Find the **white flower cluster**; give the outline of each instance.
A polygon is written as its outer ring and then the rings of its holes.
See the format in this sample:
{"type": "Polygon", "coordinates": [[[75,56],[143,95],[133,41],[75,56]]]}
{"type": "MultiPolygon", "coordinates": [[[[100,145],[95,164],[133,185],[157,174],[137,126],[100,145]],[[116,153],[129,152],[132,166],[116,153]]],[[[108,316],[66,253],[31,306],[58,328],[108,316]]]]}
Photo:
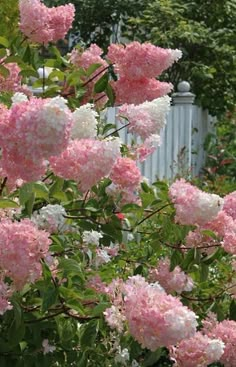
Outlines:
{"type": "Polygon", "coordinates": [[[175,308],[175,312],[172,311],[174,310],[170,310],[165,313],[165,320],[168,325],[169,330],[169,334],[176,340],[185,339],[192,337],[193,337],[196,331],[197,325],[198,327],[197,318],[198,316],[192,311],[186,308],[182,307],[175,308]]]}
{"type": "Polygon", "coordinates": [[[68,123],[68,115],[70,115],[70,111],[68,107],[67,106],[67,100],[62,97],[58,96],[53,98],[52,98],[46,103],[44,105],[41,112],[41,116],[46,122],[47,120],[47,124],[44,124],[43,137],[47,136],[47,133],[51,133],[52,130],[59,131],[57,132],[63,131],[65,127],[68,123]]]}
{"type": "Polygon", "coordinates": [[[217,339],[209,339],[209,342],[206,348],[206,352],[208,359],[208,360],[217,361],[219,360],[222,355],[223,354],[225,345],[221,340],[217,339]]]}
{"type": "Polygon", "coordinates": [[[16,92],[16,94],[15,92],[11,99],[12,100],[12,104],[15,104],[20,103],[26,101],[28,101],[28,99],[26,95],[24,93],[20,92],[16,92]]]}
{"type": "Polygon", "coordinates": [[[103,236],[103,235],[97,231],[92,230],[90,231],[84,231],[82,236],[83,242],[87,245],[92,244],[98,246],[99,246],[99,239],[104,237],[103,236]]]}
{"type": "Polygon", "coordinates": [[[94,110],[93,109],[94,105],[89,103],[84,105],[83,104],[80,108],[76,108],[76,109],[73,113],[73,124],[71,132],[71,138],[74,139],[82,139],[95,138],[97,135],[97,123],[98,125],[97,119],[98,115],[96,111],[94,110]]]}
{"type": "Polygon", "coordinates": [[[170,110],[170,106],[171,98],[167,95],[162,97],[161,97],[149,102],[147,101],[142,104],[142,107],[144,111],[148,112],[149,115],[152,121],[155,121],[155,133],[153,131],[153,134],[157,134],[159,135],[162,128],[165,126],[166,122],[166,115],[169,110],[170,110]]]}
{"type": "Polygon", "coordinates": [[[196,216],[200,216],[196,223],[205,223],[210,221],[217,217],[217,216],[219,212],[222,208],[224,203],[224,200],[219,196],[215,194],[210,194],[199,190],[196,200],[199,211],[195,212],[196,216]]]}
{"type": "Polygon", "coordinates": [[[34,212],[31,219],[38,227],[40,229],[44,229],[50,232],[51,233],[60,231],[64,229],[65,229],[66,225],[65,226],[66,218],[63,216],[67,215],[65,210],[62,206],[57,204],[53,205],[50,204],[42,208],[37,212],[34,212]]]}

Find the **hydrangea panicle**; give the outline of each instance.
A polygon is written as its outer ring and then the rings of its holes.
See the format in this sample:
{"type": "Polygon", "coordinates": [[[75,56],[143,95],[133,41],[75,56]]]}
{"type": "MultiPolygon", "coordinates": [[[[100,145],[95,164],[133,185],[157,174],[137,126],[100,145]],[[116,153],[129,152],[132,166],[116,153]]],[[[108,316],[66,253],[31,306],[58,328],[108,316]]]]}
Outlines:
{"type": "Polygon", "coordinates": [[[218,214],[222,208],[223,204],[223,199],[219,196],[214,194],[210,194],[202,191],[196,187],[187,182],[183,178],[174,182],[170,187],[169,191],[169,195],[171,199],[174,204],[176,211],[176,222],[185,225],[202,225],[216,218],[218,214]]]}
{"type": "Polygon", "coordinates": [[[8,219],[0,221],[0,266],[2,273],[11,278],[16,289],[21,289],[26,283],[34,282],[41,276],[42,270],[40,260],[46,256],[51,242],[49,238],[49,233],[38,229],[33,222],[28,219],[24,219],[19,222],[13,222],[8,219]]]}
{"type": "Polygon", "coordinates": [[[190,291],[193,289],[194,285],[192,278],[188,276],[183,272],[179,266],[176,266],[174,270],[170,272],[170,262],[169,258],[165,258],[161,260],[160,260],[156,269],[152,269],[150,272],[150,279],[153,281],[158,281],[163,288],[164,288],[167,293],[175,292],[180,293],[184,291],[190,291]]]}
{"type": "Polygon", "coordinates": [[[49,8],[40,1],[42,0],[19,0],[20,22],[20,28],[24,35],[28,37],[32,42],[48,44],[46,43],[51,42],[55,42],[59,40],[64,38],[71,26],[74,18],[75,8],[73,4],[68,4],[56,7],[49,8]]]}
{"type": "Polygon", "coordinates": [[[137,106],[133,105],[129,105],[125,104],[119,108],[119,114],[125,117],[129,120],[129,124],[128,129],[129,131],[138,135],[144,140],[148,138],[154,134],[160,135],[161,129],[165,126],[166,122],[166,115],[170,108],[170,96],[165,96],[154,100],[150,102],[145,102],[137,106]]]}

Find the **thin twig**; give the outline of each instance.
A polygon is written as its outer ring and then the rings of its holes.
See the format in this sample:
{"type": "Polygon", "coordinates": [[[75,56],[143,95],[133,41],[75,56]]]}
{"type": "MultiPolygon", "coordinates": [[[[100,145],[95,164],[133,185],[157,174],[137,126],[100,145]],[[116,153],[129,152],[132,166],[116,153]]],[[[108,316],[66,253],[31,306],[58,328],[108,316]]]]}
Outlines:
{"type": "Polygon", "coordinates": [[[117,129],[111,133],[104,137],[105,138],[107,138],[113,135],[119,131],[130,125],[130,123],[127,124],[117,129]]]}
{"type": "Polygon", "coordinates": [[[92,81],[101,74],[105,71],[109,69],[111,65],[108,65],[108,66],[104,68],[97,73],[92,77],[86,81],[86,82],[82,84],[82,87],[84,87],[92,81]]]}
{"type": "Polygon", "coordinates": [[[171,205],[172,204],[167,204],[158,209],[154,211],[138,222],[135,226],[136,227],[138,226],[151,217],[159,212],[163,209],[171,205]]]}

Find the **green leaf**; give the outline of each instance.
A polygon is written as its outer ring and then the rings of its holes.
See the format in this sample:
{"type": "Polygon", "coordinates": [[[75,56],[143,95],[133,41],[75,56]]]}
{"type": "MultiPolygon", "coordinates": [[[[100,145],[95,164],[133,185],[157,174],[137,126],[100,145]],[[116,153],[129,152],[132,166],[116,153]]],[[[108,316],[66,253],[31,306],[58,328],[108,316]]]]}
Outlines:
{"type": "Polygon", "coordinates": [[[205,236],[212,237],[210,238],[217,239],[217,235],[213,231],[204,229],[205,230],[201,230],[201,233],[205,236]]]}
{"type": "Polygon", "coordinates": [[[92,312],[92,315],[95,316],[100,316],[106,309],[110,307],[110,303],[105,302],[101,302],[103,303],[99,303],[96,307],[95,306],[92,312]]]}
{"type": "Polygon", "coordinates": [[[113,130],[115,130],[117,128],[115,124],[106,124],[103,129],[102,134],[105,135],[108,131],[113,130]]]}
{"type": "Polygon", "coordinates": [[[182,261],[182,256],[180,251],[179,250],[175,250],[172,255],[170,259],[170,271],[173,271],[174,270],[176,266],[180,265],[182,261]]]}
{"type": "Polygon", "coordinates": [[[49,190],[45,184],[41,182],[37,182],[33,183],[33,190],[35,194],[36,199],[37,198],[41,198],[48,199],[49,194],[49,190]]]}
{"type": "Polygon", "coordinates": [[[6,59],[4,61],[5,64],[9,63],[13,63],[22,64],[22,59],[18,56],[13,55],[6,57],[6,59]]]}
{"type": "Polygon", "coordinates": [[[57,320],[59,337],[60,337],[62,343],[65,343],[75,338],[75,336],[77,332],[77,322],[75,323],[73,319],[67,319],[59,318],[59,320],[57,320]]]}
{"type": "Polygon", "coordinates": [[[94,88],[94,92],[96,93],[100,93],[104,91],[106,89],[109,79],[108,73],[106,73],[95,83],[94,88]]]}
{"type": "Polygon", "coordinates": [[[31,195],[33,191],[33,184],[31,183],[28,183],[24,184],[24,185],[20,187],[19,192],[19,196],[20,204],[23,205],[28,201],[31,196],[31,195]]]}
{"type": "Polygon", "coordinates": [[[4,37],[0,36],[0,44],[5,47],[8,48],[9,47],[9,43],[7,39],[4,37]]]}
{"type": "Polygon", "coordinates": [[[86,74],[88,77],[92,75],[90,74],[92,74],[103,65],[100,64],[98,63],[94,64],[91,64],[86,71],[86,74]]]}
{"type": "Polygon", "coordinates": [[[203,263],[201,263],[200,268],[200,282],[205,282],[207,280],[209,272],[209,266],[203,263]]]}
{"type": "Polygon", "coordinates": [[[154,366],[155,363],[160,359],[163,354],[163,350],[160,348],[154,352],[149,352],[143,363],[143,366],[146,367],[154,366]]]}
{"type": "Polygon", "coordinates": [[[82,271],[81,268],[80,264],[75,260],[73,259],[60,259],[59,268],[60,269],[64,270],[64,272],[70,274],[70,273],[81,274],[82,271]]]}
{"type": "Polygon", "coordinates": [[[134,203],[132,204],[125,204],[121,209],[121,213],[127,213],[135,211],[139,210],[137,211],[140,211],[140,208],[142,211],[142,208],[138,205],[134,203]]]}
{"type": "Polygon", "coordinates": [[[56,177],[55,181],[52,185],[49,190],[49,196],[55,197],[55,195],[60,194],[63,188],[64,183],[64,179],[60,178],[61,177],[56,177]]]}
{"type": "Polygon", "coordinates": [[[84,326],[82,330],[82,334],[80,340],[80,344],[82,348],[93,347],[97,336],[98,330],[98,320],[91,320],[85,325],[84,326]]]}
{"type": "Polygon", "coordinates": [[[43,293],[42,300],[42,305],[41,309],[43,313],[44,312],[46,311],[57,302],[58,294],[58,292],[56,288],[52,285],[51,285],[47,287],[43,293]]]}
{"type": "Polygon", "coordinates": [[[35,194],[33,191],[30,195],[30,196],[28,200],[25,204],[25,209],[29,217],[31,217],[32,211],[33,213],[33,208],[35,200],[35,194]]]}
{"type": "Polygon", "coordinates": [[[108,83],[105,90],[107,96],[109,100],[111,106],[113,106],[115,101],[115,93],[110,84],[108,83]]]}
{"type": "Polygon", "coordinates": [[[181,267],[182,267],[183,270],[187,270],[192,263],[194,263],[194,259],[195,249],[189,249],[185,257],[181,267]]]}
{"type": "Polygon", "coordinates": [[[7,78],[8,77],[10,73],[8,69],[2,65],[0,65],[0,75],[4,77],[5,78],[7,78]]]}
{"type": "Polygon", "coordinates": [[[2,48],[1,50],[0,48],[0,58],[2,58],[6,56],[7,54],[7,53],[6,49],[2,48]]]}
{"type": "Polygon", "coordinates": [[[24,69],[20,71],[19,75],[23,76],[24,77],[32,77],[30,76],[34,77],[39,78],[38,72],[33,69],[24,69]]]}
{"type": "Polygon", "coordinates": [[[15,201],[8,199],[0,199],[0,208],[18,208],[19,206],[15,201]]]}

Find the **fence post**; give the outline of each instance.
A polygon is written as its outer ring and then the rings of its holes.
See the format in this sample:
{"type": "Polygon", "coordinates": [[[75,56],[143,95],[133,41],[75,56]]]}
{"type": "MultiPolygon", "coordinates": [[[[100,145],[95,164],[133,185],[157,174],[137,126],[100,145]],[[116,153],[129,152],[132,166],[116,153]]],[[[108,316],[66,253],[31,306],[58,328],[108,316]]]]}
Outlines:
{"type": "Polygon", "coordinates": [[[186,81],[180,81],[177,86],[177,92],[172,95],[173,107],[173,120],[172,124],[173,142],[173,154],[172,156],[174,160],[172,170],[172,177],[177,173],[184,175],[190,172],[192,165],[192,124],[193,104],[195,99],[195,95],[190,92],[190,84],[186,81]]]}

